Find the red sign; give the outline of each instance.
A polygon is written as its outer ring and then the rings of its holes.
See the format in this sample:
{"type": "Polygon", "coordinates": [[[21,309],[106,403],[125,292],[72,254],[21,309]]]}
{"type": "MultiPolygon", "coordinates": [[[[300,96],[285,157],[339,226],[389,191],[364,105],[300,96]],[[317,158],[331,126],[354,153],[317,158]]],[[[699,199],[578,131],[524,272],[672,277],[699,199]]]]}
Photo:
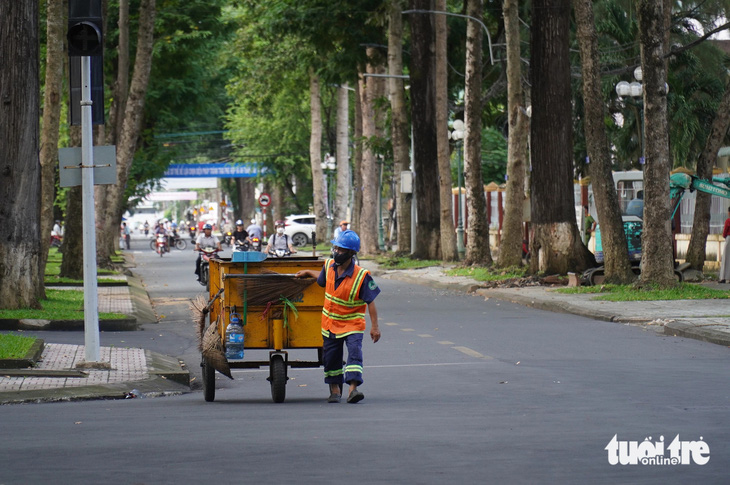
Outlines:
{"type": "Polygon", "coordinates": [[[271,200],[270,196],[266,193],[262,193],[259,197],[258,199],[259,203],[262,207],[266,207],[270,204],[271,200]]]}

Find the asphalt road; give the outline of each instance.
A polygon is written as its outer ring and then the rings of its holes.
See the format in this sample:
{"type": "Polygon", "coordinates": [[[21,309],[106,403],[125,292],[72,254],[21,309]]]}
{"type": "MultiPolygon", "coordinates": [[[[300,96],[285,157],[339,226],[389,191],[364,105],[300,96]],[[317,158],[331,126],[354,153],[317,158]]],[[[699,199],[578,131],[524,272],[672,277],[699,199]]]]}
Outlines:
{"type": "MultiPolygon", "coordinates": [[[[266,370],[234,370],[234,382],[219,375],[216,401],[206,404],[200,391],[169,398],[0,406],[0,427],[5,438],[0,446],[0,484],[31,483],[193,483],[379,483],[508,483],[513,484],[726,483],[730,454],[730,430],[724,421],[730,406],[727,373],[730,356],[727,347],[659,335],[641,328],[540,311],[480,297],[379,279],[383,292],[377,301],[383,336],[379,343],[365,342],[365,400],[357,405],[325,403],[328,392],[320,369],[291,369],[285,404],[272,403],[266,370]],[[619,441],[664,441],[666,458],[675,435],[682,441],[703,441],[710,451],[691,457],[687,465],[610,465],[607,447],[616,434],[619,441]],[[696,464],[704,456],[710,458],[706,465],[696,464]]],[[[181,358],[197,373],[199,360],[185,301],[201,290],[192,273],[194,254],[190,250],[160,257],[151,252],[135,253],[138,269],[163,320],[138,332],[102,333],[102,344],[140,346],[181,358]]],[[[83,341],[83,333],[71,332],[53,335],[83,341]]]]}

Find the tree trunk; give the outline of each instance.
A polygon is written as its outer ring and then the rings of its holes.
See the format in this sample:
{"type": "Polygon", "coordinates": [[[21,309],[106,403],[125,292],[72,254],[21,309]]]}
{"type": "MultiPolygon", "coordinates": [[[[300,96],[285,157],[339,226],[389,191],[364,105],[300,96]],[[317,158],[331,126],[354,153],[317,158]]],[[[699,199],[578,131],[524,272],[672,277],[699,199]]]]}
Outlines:
{"type": "Polygon", "coordinates": [[[310,161],[312,173],[314,211],[316,219],[316,234],[317,240],[322,241],[326,239],[328,223],[325,202],[325,185],[324,174],[321,166],[322,118],[319,79],[313,69],[310,69],[310,115],[311,123],[310,146],[310,161]]]}
{"type": "Polygon", "coordinates": [[[354,131],[354,138],[356,141],[354,150],[353,171],[353,203],[350,228],[354,230],[359,234],[361,232],[360,227],[360,220],[362,204],[362,175],[361,170],[363,154],[363,117],[362,94],[365,90],[363,81],[360,78],[355,86],[355,108],[354,131]]]}
{"type": "MultiPolygon", "coordinates": [[[[475,21],[467,20],[465,100],[464,180],[465,184],[468,220],[465,265],[488,265],[492,263],[489,232],[486,216],[487,209],[481,167],[481,141],[482,123],[481,114],[482,58],[482,27],[475,21]]],[[[483,0],[468,0],[467,5],[467,14],[476,18],[482,18],[483,0]]]]}
{"type": "Polygon", "coordinates": [[[335,208],[333,225],[337,225],[340,221],[348,219],[348,212],[350,188],[349,138],[349,89],[346,83],[339,87],[337,92],[336,149],[336,162],[337,166],[335,208]]]}
{"type": "MultiPolygon", "coordinates": [[[[697,162],[696,173],[699,178],[711,181],[713,168],[720,148],[730,125],[730,83],[728,83],[714,119],[704,148],[697,162]]],[[[702,272],[706,259],[706,242],[709,231],[711,200],[711,195],[697,190],[692,231],[686,257],[692,268],[702,272]]]]}
{"type": "MultiPolygon", "coordinates": [[[[0,106],[0,196],[2,203],[0,215],[0,308],[9,309],[28,307],[39,308],[39,300],[43,295],[43,275],[39,271],[41,266],[40,201],[41,168],[39,158],[39,60],[38,1],[29,0],[20,2],[0,2],[0,57],[2,64],[0,71],[0,86],[2,90],[2,102],[0,106]]],[[[42,236],[49,238],[49,233],[42,236]]]]}
{"type": "MultiPolygon", "coordinates": [[[[361,171],[362,187],[362,205],[360,213],[360,225],[361,253],[371,255],[378,253],[378,229],[377,225],[378,219],[377,211],[378,207],[377,199],[380,195],[378,191],[378,169],[372,143],[377,136],[376,129],[375,100],[377,96],[377,81],[374,77],[363,78],[362,105],[362,121],[364,142],[361,171]]],[[[367,73],[372,74],[377,72],[373,63],[374,48],[369,47],[367,51],[368,56],[367,73]]]]}
{"type": "Polygon", "coordinates": [[[129,0],[119,0],[119,16],[118,25],[119,33],[117,50],[118,54],[117,63],[117,77],[114,85],[112,101],[110,108],[107,137],[105,142],[110,145],[114,145],[119,137],[123,121],[129,89],[129,69],[130,65],[129,44],[129,0]]]}
{"type": "Polygon", "coordinates": [[[645,133],[646,145],[646,156],[644,174],[644,231],[642,237],[642,271],[639,282],[643,285],[652,284],[667,288],[676,284],[673,271],[673,255],[670,219],[671,211],[669,184],[671,165],[668,142],[666,76],[663,45],[664,25],[663,0],[637,0],[637,8],[639,23],[644,93],[644,124],[652,128],[645,133]]]}
{"type": "MultiPolygon", "coordinates": [[[[412,46],[410,71],[411,89],[411,114],[413,134],[413,154],[415,174],[415,187],[417,210],[416,237],[416,247],[413,253],[414,257],[424,259],[437,259],[441,257],[440,242],[440,230],[439,199],[433,195],[439,193],[435,116],[434,67],[433,36],[432,20],[430,15],[417,14],[410,17],[412,46]]],[[[431,10],[430,0],[411,0],[411,9],[431,10]]]]}
{"type": "MultiPolygon", "coordinates": [[[[393,149],[394,173],[398,178],[402,172],[410,170],[408,119],[407,115],[403,80],[398,78],[389,78],[388,82],[392,116],[391,139],[393,149]]],[[[389,74],[394,75],[401,75],[403,71],[402,50],[403,27],[402,22],[402,0],[392,0],[389,6],[389,21],[388,54],[389,74]]],[[[396,183],[397,191],[397,242],[399,254],[409,254],[411,249],[411,194],[402,193],[400,183],[396,183]]]]}
{"type": "Polygon", "coordinates": [[[248,226],[250,220],[254,217],[256,204],[255,200],[255,179],[249,178],[236,178],[236,191],[238,196],[239,210],[239,215],[236,219],[241,218],[244,222],[244,227],[248,226]]]}
{"type": "Polygon", "coordinates": [[[47,9],[46,71],[44,89],[43,117],[40,147],[41,181],[41,217],[40,221],[41,247],[40,259],[41,263],[39,270],[41,275],[45,275],[45,268],[50,242],[50,235],[54,221],[53,208],[56,190],[55,182],[58,163],[58,147],[63,75],[64,15],[63,0],[48,0],[47,9]]]}
{"type": "Polygon", "coordinates": [[[112,266],[111,259],[119,232],[119,222],[125,203],[125,190],[140,134],[144,111],[145,98],[152,64],[152,53],[154,45],[154,25],[156,14],[156,0],[142,0],[140,7],[140,18],[134,69],[125,108],[124,120],[117,144],[117,184],[111,185],[97,186],[96,202],[102,206],[102,211],[97,210],[97,264],[101,266],[112,266]]]}
{"type": "MultiPolygon", "coordinates": [[[[458,261],[458,256],[452,206],[453,202],[449,139],[448,134],[447,57],[447,32],[446,15],[433,15],[434,24],[435,44],[435,113],[436,139],[438,158],[440,216],[441,260],[446,261],[458,261]]],[[[435,11],[446,11],[446,0],[435,0],[435,11]]]]}
{"type": "Polygon", "coordinates": [[[573,187],[573,165],[572,150],[565,147],[572,147],[572,123],[569,46],[570,26],[570,0],[533,0],[533,10],[542,14],[534,17],[531,32],[531,69],[532,99],[531,150],[532,169],[531,178],[532,213],[531,220],[531,272],[541,271],[549,274],[573,272],[581,272],[592,264],[593,258],[581,240],[576,222],[573,187]]]}
{"type": "Polygon", "coordinates": [[[635,279],[629,259],[627,243],[611,169],[611,159],[604,121],[605,113],[601,86],[597,39],[592,4],[591,0],[573,0],[582,62],[583,94],[585,114],[584,121],[587,150],[590,162],[588,168],[601,227],[601,236],[604,258],[605,278],[607,282],[625,284],[635,279]]]}
{"type": "Polygon", "coordinates": [[[520,42],[518,0],[505,0],[503,5],[507,52],[508,117],[509,128],[507,173],[505,211],[498,261],[498,266],[503,267],[518,266],[522,265],[523,212],[525,193],[528,120],[524,103],[521,80],[520,42]]]}
{"type": "MultiPolygon", "coordinates": [[[[83,206],[81,186],[76,186],[71,188],[67,191],[66,198],[66,219],[64,228],[63,255],[59,276],[61,277],[80,280],[83,279],[83,232],[82,219],[81,215],[83,206]]],[[[81,143],[81,127],[77,125],[69,127],[69,145],[72,147],[80,147],[81,143]]]]}

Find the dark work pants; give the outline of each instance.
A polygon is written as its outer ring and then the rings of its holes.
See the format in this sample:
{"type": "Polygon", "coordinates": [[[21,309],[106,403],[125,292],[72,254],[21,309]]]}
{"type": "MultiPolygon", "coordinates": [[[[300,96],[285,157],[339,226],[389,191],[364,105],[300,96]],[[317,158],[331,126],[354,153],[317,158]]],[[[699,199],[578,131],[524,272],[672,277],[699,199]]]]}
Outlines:
{"type": "Polygon", "coordinates": [[[325,378],[325,383],[342,385],[343,381],[349,384],[354,383],[360,386],[363,382],[362,373],[362,347],[363,333],[357,333],[338,338],[330,332],[328,337],[323,335],[323,355],[325,378]],[[346,364],[343,369],[342,364],[345,344],[347,346],[348,356],[346,364]]]}

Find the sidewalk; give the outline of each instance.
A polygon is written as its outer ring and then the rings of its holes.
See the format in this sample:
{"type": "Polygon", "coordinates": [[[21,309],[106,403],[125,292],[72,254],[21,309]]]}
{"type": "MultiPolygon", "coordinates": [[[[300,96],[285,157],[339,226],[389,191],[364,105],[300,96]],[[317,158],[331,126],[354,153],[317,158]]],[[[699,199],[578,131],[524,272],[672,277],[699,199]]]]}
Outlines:
{"type": "MultiPolygon", "coordinates": [[[[574,314],[600,320],[651,327],[660,333],[705,341],[721,345],[730,346],[730,299],[612,302],[595,300],[595,295],[562,294],[555,291],[559,287],[539,286],[487,289],[481,283],[466,277],[446,276],[441,267],[435,267],[406,271],[383,271],[374,266],[370,268],[374,274],[384,278],[394,279],[415,284],[427,284],[433,287],[475,293],[487,298],[492,298],[509,301],[525,306],[555,312],[574,314]]],[[[715,289],[730,291],[730,285],[709,282],[702,284],[715,289]]]]}
{"type": "MultiPolygon", "coordinates": [[[[84,346],[46,343],[41,362],[32,369],[18,370],[0,369],[0,404],[95,399],[119,399],[127,397],[134,389],[138,397],[177,394],[189,391],[190,375],[175,358],[140,349],[101,348],[101,361],[109,364],[110,369],[77,369],[77,364],[84,359],[84,346]]],[[[370,260],[361,263],[378,278],[392,279],[439,289],[475,293],[483,297],[509,301],[526,306],[555,312],[570,313],[601,320],[644,326],[662,334],[685,337],[730,346],[730,300],[687,300],[640,302],[605,302],[595,300],[593,295],[566,295],[554,291],[556,287],[539,286],[516,288],[487,289],[479,282],[467,277],[447,276],[441,266],[414,270],[383,270],[370,260]]],[[[99,288],[99,304],[101,311],[114,311],[128,314],[135,330],[140,323],[156,322],[156,318],[147,294],[139,280],[133,277],[126,277],[130,286],[99,288]]],[[[705,284],[716,289],[730,290],[730,286],[716,283],[705,284]]],[[[54,322],[46,322],[44,329],[65,328],[54,322]]]]}
{"type": "MultiPolygon", "coordinates": [[[[84,361],[85,349],[83,345],[57,344],[46,342],[41,357],[35,367],[26,369],[0,369],[0,404],[98,399],[116,399],[177,394],[190,391],[190,375],[175,358],[138,348],[100,347],[100,362],[109,368],[85,368],[76,366],[84,361]]],[[[98,291],[99,311],[122,313],[129,316],[126,320],[100,321],[100,329],[107,331],[136,331],[141,324],[156,322],[156,318],[147,294],[139,280],[134,277],[126,277],[128,286],[99,286],[98,291]]],[[[27,320],[3,325],[3,329],[40,330],[60,330],[83,329],[83,321],[63,321],[27,320]]]]}

